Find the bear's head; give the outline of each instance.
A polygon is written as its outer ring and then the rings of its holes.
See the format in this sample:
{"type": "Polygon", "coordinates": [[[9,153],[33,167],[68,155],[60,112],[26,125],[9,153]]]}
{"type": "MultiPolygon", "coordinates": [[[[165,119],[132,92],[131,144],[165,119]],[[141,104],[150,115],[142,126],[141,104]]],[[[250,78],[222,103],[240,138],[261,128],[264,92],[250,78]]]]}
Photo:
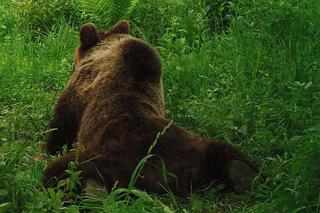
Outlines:
{"type": "Polygon", "coordinates": [[[106,39],[115,35],[119,35],[120,34],[125,35],[129,34],[130,30],[130,26],[128,21],[122,20],[118,21],[114,26],[109,29],[105,31],[99,31],[96,26],[92,23],[87,23],[82,26],[80,30],[80,43],[76,49],[74,59],[74,66],[94,47],[106,39]]]}

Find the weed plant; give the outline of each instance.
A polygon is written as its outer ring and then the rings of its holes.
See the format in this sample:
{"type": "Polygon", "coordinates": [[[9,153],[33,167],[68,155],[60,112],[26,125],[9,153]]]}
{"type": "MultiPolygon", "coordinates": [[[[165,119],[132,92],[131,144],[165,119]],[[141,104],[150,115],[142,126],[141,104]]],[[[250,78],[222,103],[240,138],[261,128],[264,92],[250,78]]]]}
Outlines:
{"type": "MultiPolygon", "coordinates": [[[[24,0],[18,1],[2,0],[0,6],[0,192],[0,212],[320,212],[320,17],[320,0],[292,0],[204,1],[143,0],[121,1],[134,5],[119,15],[113,1],[105,1],[106,12],[99,13],[82,6],[93,1],[30,1],[24,0]],[[94,20],[100,28],[108,28],[118,18],[126,18],[130,20],[133,34],[149,42],[156,47],[162,57],[164,73],[165,103],[167,117],[200,135],[231,143],[249,155],[257,161],[266,179],[264,183],[254,184],[251,192],[240,195],[219,193],[219,187],[192,194],[186,198],[179,198],[171,194],[159,196],[150,194],[131,187],[127,189],[114,189],[108,194],[102,192],[95,195],[78,195],[72,190],[79,180],[73,164],[69,167],[70,178],[54,189],[42,187],[42,171],[54,157],[47,156],[42,148],[47,130],[46,126],[52,115],[54,105],[59,94],[63,89],[72,73],[72,62],[73,52],[78,42],[78,31],[80,24],[94,20]]],[[[139,177],[135,173],[132,180],[139,177]]]]}

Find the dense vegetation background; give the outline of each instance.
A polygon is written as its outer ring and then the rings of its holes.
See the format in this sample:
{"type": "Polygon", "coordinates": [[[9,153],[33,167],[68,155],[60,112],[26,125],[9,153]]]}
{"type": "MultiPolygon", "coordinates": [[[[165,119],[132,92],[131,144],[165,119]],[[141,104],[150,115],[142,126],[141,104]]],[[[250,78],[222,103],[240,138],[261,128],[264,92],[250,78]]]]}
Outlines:
{"type": "Polygon", "coordinates": [[[85,212],[89,211],[124,212],[313,212],[320,212],[320,21],[320,0],[314,0],[172,0],[124,0],[120,1],[84,0],[0,0],[0,192],[0,212],[85,212]],[[51,116],[56,99],[71,75],[73,52],[78,42],[79,26],[88,21],[94,22],[102,29],[106,29],[120,18],[130,19],[133,35],[143,39],[155,46],[163,58],[166,112],[167,116],[188,129],[206,137],[216,138],[233,144],[251,156],[260,164],[262,173],[267,177],[263,184],[254,184],[252,192],[241,195],[219,193],[219,187],[195,193],[184,199],[171,195],[157,196],[136,190],[115,190],[108,195],[78,196],[72,190],[77,182],[77,173],[70,168],[71,178],[60,184],[60,189],[44,189],[41,183],[43,169],[52,158],[45,154],[42,147],[46,133],[46,125],[51,116]]]}

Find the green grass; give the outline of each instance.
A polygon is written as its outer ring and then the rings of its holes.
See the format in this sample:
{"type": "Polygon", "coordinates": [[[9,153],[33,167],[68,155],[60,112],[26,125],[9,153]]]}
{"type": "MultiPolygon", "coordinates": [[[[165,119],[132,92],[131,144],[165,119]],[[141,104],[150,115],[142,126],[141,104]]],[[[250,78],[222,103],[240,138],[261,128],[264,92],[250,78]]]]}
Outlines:
{"type": "Polygon", "coordinates": [[[275,0],[225,1],[228,9],[193,0],[181,1],[159,0],[155,1],[145,0],[135,8],[134,15],[126,17],[132,21],[133,34],[150,42],[159,50],[163,60],[166,111],[167,117],[200,135],[225,141],[234,145],[255,159],[260,165],[262,173],[267,177],[263,184],[254,184],[251,192],[240,195],[219,193],[219,188],[192,194],[186,198],[180,198],[170,195],[157,196],[133,189],[116,189],[108,195],[80,196],[68,189],[76,182],[77,173],[69,169],[74,178],[62,183],[61,190],[45,189],[42,185],[42,171],[51,159],[42,151],[47,123],[51,117],[56,99],[70,78],[73,53],[78,41],[78,25],[87,21],[85,16],[79,15],[81,8],[76,8],[76,0],[70,6],[64,2],[46,11],[22,6],[15,13],[17,5],[8,0],[3,0],[0,6],[0,193],[0,212],[97,212],[101,211],[112,212],[320,212],[320,14],[320,2],[316,0],[297,0],[279,1],[275,0]],[[218,11],[227,11],[228,26],[222,26],[218,11]],[[62,19],[50,19],[56,15],[67,14],[70,21],[62,19]],[[45,19],[33,18],[45,14],[45,19]]]}

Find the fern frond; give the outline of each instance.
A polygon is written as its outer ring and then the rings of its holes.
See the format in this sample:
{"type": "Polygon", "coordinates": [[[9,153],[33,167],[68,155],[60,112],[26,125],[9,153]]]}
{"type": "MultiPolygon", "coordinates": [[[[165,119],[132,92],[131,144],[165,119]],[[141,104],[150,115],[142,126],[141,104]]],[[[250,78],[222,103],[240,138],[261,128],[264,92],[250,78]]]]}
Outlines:
{"type": "Polygon", "coordinates": [[[124,18],[128,18],[129,16],[133,14],[134,10],[142,1],[143,0],[78,0],[80,4],[81,9],[84,15],[88,17],[91,21],[96,23],[97,25],[105,27],[109,27],[110,25],[115,23],[119,20],[124,18]]]}

